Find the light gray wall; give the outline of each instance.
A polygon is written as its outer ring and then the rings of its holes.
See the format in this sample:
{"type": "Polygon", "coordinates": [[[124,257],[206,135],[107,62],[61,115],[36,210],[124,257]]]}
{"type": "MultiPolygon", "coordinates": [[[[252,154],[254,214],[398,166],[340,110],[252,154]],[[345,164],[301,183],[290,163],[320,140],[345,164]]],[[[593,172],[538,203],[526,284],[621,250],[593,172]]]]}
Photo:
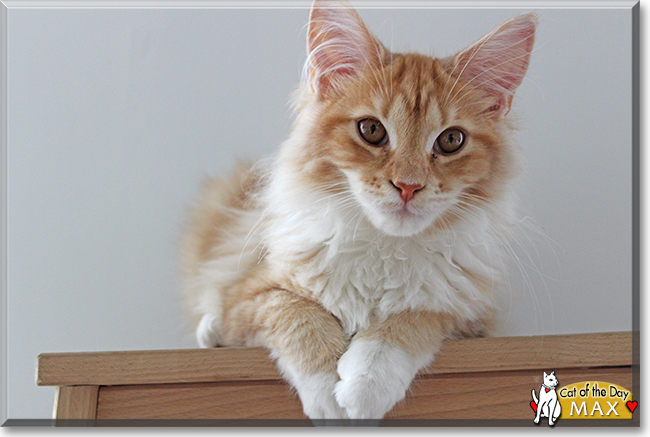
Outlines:
{"type": "MultiPolygon", "coordinates": [[[[34,386],[34,362],[42,352],[183,348],[194,347],[193,337],[185,330],[178,297],[179,281],[176,246],[186,210],[203,175],[227,172],[237,156],[257,158],[270,155],[289,132],[288,96],[298,81],[303,60],[307,9],[203,10],[9,10],[8,127],[8,389],[10,418],[50,418],[54,389],[34,386]]],[[[524,275],[513,265],[511,277],[512,298],[505,303],[501,335],[518,335],[630,330],[631,324],[631,10],[538,9],[541,24],[529,73],[515,98],[521,129],[517,134],[526,154],[527,170],[519,182],[523,209],[546,237],[530,232],[518,251],[524,275]]],[[[505,20],[526,10],[483,10],[362,10],[369,27],[393,50],[411,50],[445,56],[462,49],[505,20]]]]}

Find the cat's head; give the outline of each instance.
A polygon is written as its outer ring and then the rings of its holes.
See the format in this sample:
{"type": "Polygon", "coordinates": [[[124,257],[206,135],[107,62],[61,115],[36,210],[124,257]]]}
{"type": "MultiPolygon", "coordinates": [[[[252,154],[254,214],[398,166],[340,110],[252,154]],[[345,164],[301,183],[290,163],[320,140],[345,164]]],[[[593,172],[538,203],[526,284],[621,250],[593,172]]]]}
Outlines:
{"type": "Polygon", "coordinates": [[[369,31],[355,10],[347,3],[316,0],[312,8],[308,31],[307,83],[298,104],[299,120],[306,139],[294,161],[300,166],[305,183],[317,186],[337,186],[349,190],[373,225],[388,235],[409,236],[443,223],[448,223],[499,196],[517,168],[517,154],[512,144],[510,123],[507,117],[515,90],[521,83],[528,66],[535,35],[536,21],[532,15],[523,15],[506,22],[465,50],[451,57],[439,59],[412,53],[405,54],[391,53],[369,31]]]}
{"type": "Polygon", "coordinates": [[[559,382],[554,373],[554,371],[553,371],[549,374],[548,375],[545,371],[544,374],[543,379],[545,387],[553,388],[557,386],[558,386],[559,382]]]}

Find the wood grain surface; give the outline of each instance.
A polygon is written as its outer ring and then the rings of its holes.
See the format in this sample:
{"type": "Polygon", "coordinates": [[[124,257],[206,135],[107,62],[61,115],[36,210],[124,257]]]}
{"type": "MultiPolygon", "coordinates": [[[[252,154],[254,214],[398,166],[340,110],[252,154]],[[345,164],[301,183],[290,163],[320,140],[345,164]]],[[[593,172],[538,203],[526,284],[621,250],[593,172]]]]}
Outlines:
{"type": "MultiPolygon", "coordinates": [[[[58,385],[55,415],[57,425],[91,426],[105,420],[120,419],[129,420],[208,419],[251,420],[304,419],[301,404],[294,391],[282,380],[266,350],[261,348],[220,348],[214,349],[43,354],[39,356],[37,380],[38,385],[58,385]]],[[[512,419],[523,425],[532,421],[531,390],[541,387],[543,372],[555,370],[562,386],[583,381],[607,381],[634,391],[638,384],[638,347],[633,350],[632,332],[470,339],[447,342],[433,364],[419,373],[405,398],[386,417],[390,419],[476,420],[512,419]]],[[[632,426],[638,426],[640,417],[636,414],[632,426]]],[[[633,339],[638,345],[638,335],[633,339]]]]}
{"type": "MultiPolygon", "coordinates": [[[[101,387],[97,411],[97,419],[304,419],[300,402],[287,384],[279,382],[235,382],[229,383],[174,384],[101,387]]],[[[467,375],[455,374],[416,379],[407,396],[387,417],[394,419],[532,419],[534,415],[530,406],[532,388],[538,390],[542,382],[542,374],[538,371],[511,371],[467,375]]],[[[560,372],[562,385],[588,380],[599,380],[630,387],[632,378],[630,369],[622,368],[584,370],[566,369],[560,372]]]]}
{"type": "Polygon", "coordinates": [[[96,417],[99,388],[98,386],[65,386],[57,388],[57,393],[55,399],[54,414],[57,419],[95,419],[96,417]]]}
{"type": "MultiPolygon", "coordinates": [[[[41,354],[38,358],[37,384],[48,386],[79,385],[118,385],[250,381],[281,380],[278,372],[266,349],[260,348],[216,348],[155,351],[141,351],[41,354]]],[[[630,332],[543,336],[466,339],[447,342],[430,367],[419,372],[424,375],[434,374],[551,368],[623,366],[632,364],[632,338],[630,332]]]]}

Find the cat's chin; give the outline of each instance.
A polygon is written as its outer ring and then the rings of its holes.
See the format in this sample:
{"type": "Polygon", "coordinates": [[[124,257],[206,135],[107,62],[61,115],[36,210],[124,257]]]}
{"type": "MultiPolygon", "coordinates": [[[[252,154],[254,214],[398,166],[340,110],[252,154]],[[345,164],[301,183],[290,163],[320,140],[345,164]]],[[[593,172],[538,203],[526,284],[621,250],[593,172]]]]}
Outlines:
{"type": "Polygon", "coordinates": [[[370,221],[377,229],[390,236],[399,237],[410,237],[420,233],[430,226],[433,222],[434,218],[402,211],[395,212],[373,211],[368,211],[368,216],[370,221]]]}

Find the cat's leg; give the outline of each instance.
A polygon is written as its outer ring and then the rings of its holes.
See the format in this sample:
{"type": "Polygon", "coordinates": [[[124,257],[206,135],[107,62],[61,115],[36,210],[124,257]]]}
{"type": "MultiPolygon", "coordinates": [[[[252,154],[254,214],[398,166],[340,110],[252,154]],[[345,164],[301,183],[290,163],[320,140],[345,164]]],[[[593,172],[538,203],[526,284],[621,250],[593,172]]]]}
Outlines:
{"type": "Polygon", "coordinates": [[[553,400],[555,401],[550,402],[549,414],[548,421],[549,419],[549,424],[550,426],[554,425],[555,422],[561,413],[561,407],[558,399],[553,400]]]}
{"type": "Polygon", "coordinates": [[[408,311],[391,315],[385,319],[374,323],[368,328],[360,331],[354,336],[348,349],[339,360],[338,371],[341,381],[337,383],[335,392],[337,401],[352,419],[379,419],[392,409],[396,403],[403,399],[410,384],[418,370],[430,363],[451,329],[452,321],[450,317],[440,314],[423,311],[408,311]]]}
{"type": "Polygon", "coordinates": [[[221,328],[226,344],[261,345],[268,347],[285,379],[295,388],[302,402],[305,414],[312,419],[341,419],[346,417],[343,409],[339,406],[334,397],[334,389],[338,379],[336,368],[337,361],[348,345],[349,341],[337,319],[317,303],[291,292],[279,288],[252,292],[232,303],[227,301],[221,328]]]}
{"type": "Polygon", "coordinates": [[[549,412],[549,407],[550,401],[547,399],[544,404],[543,408],[542,409],[541,417],[550,417],[549,412]]]}
{"type": "Polygon", "coordinates": [[[196,338],[198,343],[201,348],[213,348],[218,346],[220,341],[219,337],[220,327],[220,317],[214,314],[204,314],[201,319],[196,329],[196,338]]]}

